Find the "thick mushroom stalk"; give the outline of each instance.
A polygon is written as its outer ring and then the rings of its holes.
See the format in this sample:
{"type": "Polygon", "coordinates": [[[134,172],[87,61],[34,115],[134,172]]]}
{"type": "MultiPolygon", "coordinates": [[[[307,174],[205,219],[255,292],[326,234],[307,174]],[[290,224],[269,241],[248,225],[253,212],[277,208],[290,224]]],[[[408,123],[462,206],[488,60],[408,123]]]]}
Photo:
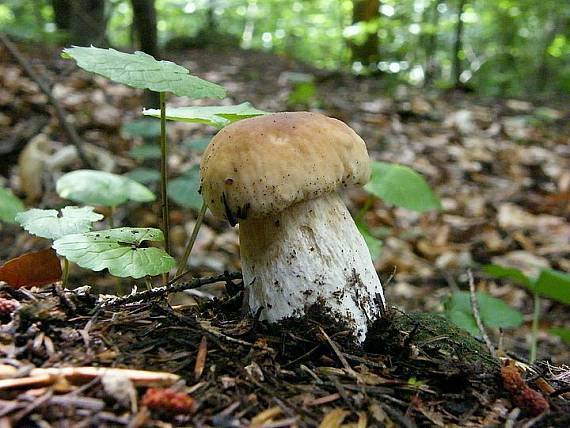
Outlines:
{"type": "Polygon", "coordinates": [[[360,343],[365,339],[368,324],[381,316],[384,308],[383,290],[374,267],[366,244],[344,203],[336,192],[329,192],[318,198],[298,203],[276,214],[264,217],[240,221],[240,251],[243,277],[248,290],[249,307],[254,313],[262,306],[261,318],[271,322],[304,316],[312,307],[350,328],[360,343]]]}

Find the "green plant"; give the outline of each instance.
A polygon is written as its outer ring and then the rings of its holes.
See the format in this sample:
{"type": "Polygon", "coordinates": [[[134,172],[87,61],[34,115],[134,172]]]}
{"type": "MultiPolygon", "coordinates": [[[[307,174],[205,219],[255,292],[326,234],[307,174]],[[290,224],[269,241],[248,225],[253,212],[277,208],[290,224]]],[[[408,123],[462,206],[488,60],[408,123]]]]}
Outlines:
{"type": "Polygon", "coordinates": [[[363,220],[364,215],[371,207],[375,199],[379,199],[389,204],[419,212],[425,212],[431,210],[441,210],[440,200],[422,176],[409,167],[397,164],[375,161],[372,164],[372,172],[370,180],[363,189],[370,194],[356,217],[355,221],[369,248],[372,258],[376,259],[381,253],[382,244],[378,236],[378,231],[371,230],[363,220]]]}
{"type": "MultiPolygon", "coordinates": [[[[516,283],[523,285],[533,293],[533,313],[531,343],[529,359],[531,362],[535,360],[537,355],[537,344],[538,326],[540,318],[540,297],[545,297],[570,306],[570,274],[552,269],[542,269],[536,278],[527,276],[520,270],[516,268],[492,264],[484,267],[484,271],[489,275],[495,278],[502,279],[509,279],[516,283]]],[[[564,340],[570,339],[570,330],[562,328],[555,329],[551,329],[551,333],[559,336],[564,340]]]]}
{"type": "Polygon", "coordinates": [[[15,223],[15,216],[20,212],[25,210],[24,205],[20,199],[13,195],[13,194],[10,190],[0,186],[0,221],[3,221],[11,223],[15,223]]]}

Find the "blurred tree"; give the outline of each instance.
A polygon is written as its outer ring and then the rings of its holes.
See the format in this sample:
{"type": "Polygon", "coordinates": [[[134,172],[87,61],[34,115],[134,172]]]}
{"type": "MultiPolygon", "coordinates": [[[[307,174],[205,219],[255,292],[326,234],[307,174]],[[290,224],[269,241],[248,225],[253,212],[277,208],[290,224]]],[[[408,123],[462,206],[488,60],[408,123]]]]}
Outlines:
{"type": "Polygon", "coordinates": [[[92,44],[97,45],[102,45],[105,40],[106,27],[107,21],[105,14],[105,0],[51,0],[54,15],[54,19],[57,29],[68,32],[69,36],[69,42],[77,45],[84,46],[92,44]]]}
{"type": "Polygon", "coordinates": [[[462,60],[464,55],[463,48],[463,31],[464,27],[463,16],[465,6],[467,2],[466,0],[458,0],[456,20],[455,37],[453,51],[453,71],[454,85],[457,89],[462,86],[461,78],[462,68],[462,60]]]}
{"type": "Polygon", "coordinates": [[[378,62],[380,56],[379,51],[379,40],[377,28],[380,15],[379,16],[380,0],[353,0],[353,11],[352,18],[353,24],[358,24],[363,26],[366,33],[365,40],[361,43],[351,42],[350,44],[352,61],[358,61],[366,66],[378,62]]]}

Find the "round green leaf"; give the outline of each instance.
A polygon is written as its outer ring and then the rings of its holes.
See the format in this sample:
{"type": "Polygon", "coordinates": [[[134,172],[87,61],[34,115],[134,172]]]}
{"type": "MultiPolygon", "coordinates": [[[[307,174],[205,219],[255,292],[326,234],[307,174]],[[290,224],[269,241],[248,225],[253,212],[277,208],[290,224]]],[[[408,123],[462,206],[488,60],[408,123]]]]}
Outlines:
{"type": "Polygon", "coordinates": [[[59,196],[63,198],[86,204],[114,207],[131,200],[141,202],[149,202],[155,199],[153,192],[143,185],[127,177],[101,171],[89,170],[77,170],[64,175],[57,181],[56,190],[59,196]]]}
{"type": "Polygon", "coordinates": [[[179,205],[186,208],[200,209],[202,202],[202,198],[199,193],[200,179],[199,165],[194,165],[180,177],[170,181],[168,185],[168,194],[170,198],[179,205]]]}
{"type": "Polygon", "coordinates": [[[141,168],[136,168],[123,175],[133,180],[146,185],[154,183],[160,181],[160,172],[155,169],[149,168],[139,167],[141,168]]]}
{"type": "Polygon", "coordinates": [[[8,189],[0,186],[0,221],[3,221],[11,223],[15,223],[15,218],[16,214],[20,212],[25,210],[24,205],[20,199],[13,195],[13,193],[8,189]]]}
{"type": "Polygon", "coordinates": [[[163,241],[164,237],[160,230],[151,228],[126,228],[121,228],[90,232],[79,234],[67,235],[55,241],[53,247],[57,253],[82,267],[96,271],[107,269],[113,276],[140,278],[146,276],[154,276],[167,272],[175,266],[175,260],[162,249],[154,247],[140,247],[144,241],[163,241]]]}
{"type": "Polygon", "coordinates": [[[126,137],[141,137],[145,139],[149,139],[158,138],[160,135],[160,123],[152,119],[147,118],[143,118],[128,122],[123,124],[121,128],[121,134],[126,137]]]}
{"type": "Polygon", "coordinates": [[[382,162],[373,162],[370,182],[365,185],[364,189],[373,195],[387,202],[396,206],[406,208],[415,211],[422,212],[434,209],[441,210],[441,202],[421,175],[406,166],[382,162]]]}
{"type": "Polygon", "coordinates": [[[99,74],[114,81],[137,88],[151,90],[157,92],[171,92],[179,96],[187,96],[193,98],[223,98],[226,94],[225,89],[218,85],[204,80],[190,74],[188,69],[169,61],[158,61],[150,55],[138,51],[133,54],[124,53],[113,49],[105,49],[92,47],[75,47],[64,49],[62,57],[74,59],[80,67],[87,71],[99,74]]]}
{"type": "MultiPolygon", "coordinates": [[[[175,108],[171,107],[166,107],[166,119],[169,120],[194,123],[203,123],[218,128],[226,126],[233,122],[248,118],[267,114],[267,112],[259,110],[254,107],[247,101],[238,105],[224,106],[203,106],[175,108]]],[[[143,115],[160,118],[160,110],[154,109],[144,109],[143,115]]]]}
{"type": "Polygon", "coordinates": [[[161,159],[161,153],[160,146],[156,144],[142,144],[134,147],[130,149],[129,154],[134,158],[139,160],[154,159],[161,159]]]}
{"type": "Polygon", "coordinates": [[[90,231],[93,222],[101,220],[104,216],[100,214],[93,212],[94,208],[88,206],[84,207],[66,206],[61,211],[61,215],[55,210],[30,209],[17,215],[16,220],[24,229],[34,235],[49,239],[57,239],[65,235],[81,233],[90,231]]]}

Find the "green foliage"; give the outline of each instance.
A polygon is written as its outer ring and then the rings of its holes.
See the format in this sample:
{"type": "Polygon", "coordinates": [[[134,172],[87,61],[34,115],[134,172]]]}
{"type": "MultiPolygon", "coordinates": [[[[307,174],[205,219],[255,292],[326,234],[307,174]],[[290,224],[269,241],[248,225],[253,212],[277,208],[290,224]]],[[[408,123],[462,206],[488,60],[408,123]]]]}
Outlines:
{"type": "Polygon", "coordinates": [[[66,174],[59,179],[56,184],[56,190],[59,196],[63,198],[86,204],[113,207],[120,205],[130,200],[140,202],[149,202],[155,200],[155,195],[145,186],[127,177],[101,171],[89,170],[77,170],[66,174]]]}
{"type": "Polygon", "coordinates": [[[387,202],[396,206],[406,208],[415,211],[422,212],[434,209],[441,210],[441,202],[420,174],[409,168],[401,165],[382,162],[373,162],[372,167],[372,175],[370,181],[363,187],[367,192],[387,202]]]}
{"type": "Polygon", "coordinates": [[[21,200],[14,195],[9,189],[0,186],[0,221],[3,221],[11,223],[16,223],[15,218],[16,214],[20,212],[25,210],[24,205],[21,200]]]}
{"type": "Polygon", "coordinates": [[[362,222],[357,222],[356,225],[359,231],[363,237],[367,245],[371,255],[372,259],[374,260],[378,259],[381,253],[382,247],[382,241],[374,236],[371,232],[366,224],[362,222]]]}
{"type": "MultiPolygon", "coordinates": [[[[485,326],[493,328],[511,328],[520,326],[523,321],[522,313],[510,307],[504,302],[485,293],[480,292],[476,294],[479,307],[481,320],[485,326]]],[[[455,292],[444,301],[445,314],[448,319],[458,326],[468,331],[475,336],[481,336],[473,315],[469,292],[455,292]]]]}
{"type": "Polygon", "coordinates": [[[202,202],[202,198],[198,192],[200,185],[200,170],[199,165],[194,165],[180,177],[170,181],[168,187],[168,194],[170,198],[179,205],[186,208],[200,209],[202,202]]]}
{"type": "Polygon", "coordinates": [[[160,123],[154,120],[146,118],[142,118],[126,123],[124,123],[121,128],[121,134],[125,137],[140,137],[146,139],[152,139],[160,137],[160,123]]]}
{"type": "Polygon", "coordinates": [[[558,327],[554,328],[552,328],[548,331],[552,334],[559,337],[566,343],[570,345],[570,329],[569,329],[558,327]]]}
{"type": "Polygon", "coordinates": [[[138,51],[133,54],[124,53],[111,49],[104,49],[93,47],[72,47],[63,50],[63,57],[74,59],[80,67],[87,71],[101,75],[116,82],[137,88],[151,90],[157,92],[171,92],[179,96],[187,96],[193,98],[225,98],[225,90],[220,86],[191,75],[187,69],[170,61],[158,61],[150,55],[138,51]]]}
{"type": "Polygon", "coordinates": [[[138,182],[142,184],[147,185],[160,181],[160,172],[155,169],[149,168],[139,167],[141,168],[136,168],[123,175],[130,179],[138,182]]]}
{"type": "Polygon", "coordinates": [[[103,215],[94,212],[94,208],[89,206],[83,207],[67,206],[61,209],[61,213],[55,210],[31,209],[17,214],[16,221],[26,230],[30,233],[43,238],[52,239],[57,239],[66,235],[86,232],[90,231],[92,227],[92,223],[103,219],[103,215]]]}
{"type": "MultiPolygon", "coordinates": [[[[166,108],[166,119],[175,121],[206,124],[217,128],[221,128],[230,124],[233,122],[252,117],[263,115],[268,113],[257,109],[247,102],[238,105],[226,106],[203,106],[175,108],[169,107],[166,108]]],[[[160,110],[154,109],[144,109],[143,115],[160,118],[160,110]]]]}
{"type": "Polygon", "coordinates": [[[138,160],[161,159],[161,154],[160,147],[156,144],[143,144],[136,146],[132,147],[129,152],[130,156],[138,160]]]}
{"type": "Polygon", "coordinates": [[[165,240],[161,230],[149,228],[132,228],[127,227],[77,234],[67,235],[55,241],[53,247],[59,255],[63,256],[82,267],[96,271],[108,269],[112,276],[139,278],[146,276],[154,276],[167,272],[176,265],[174,259],[163,250],[155,247],[142,247],[143,242],[148,241],[156,242],[165,240]]]}
{"type": "Polygon", "coordinates": [[[211,141],[211,137],[198,138],[190,137],[181,142],[183,145],[187,147],[192,151],[200,155],[206,148],[211,141]]]}
{"type": "Polygon", "coordinates": [[[525,287],[541,296],[546,297],[564,304],[570,305],[570,274],[552,269],[542,269],[537,278],[533,278],[526,276],[523,272],[516,268],[507,267],[498,265],[488,265],[483,268],[487,274],[496,278],[506,278],[525,286],[525,287]]]}

